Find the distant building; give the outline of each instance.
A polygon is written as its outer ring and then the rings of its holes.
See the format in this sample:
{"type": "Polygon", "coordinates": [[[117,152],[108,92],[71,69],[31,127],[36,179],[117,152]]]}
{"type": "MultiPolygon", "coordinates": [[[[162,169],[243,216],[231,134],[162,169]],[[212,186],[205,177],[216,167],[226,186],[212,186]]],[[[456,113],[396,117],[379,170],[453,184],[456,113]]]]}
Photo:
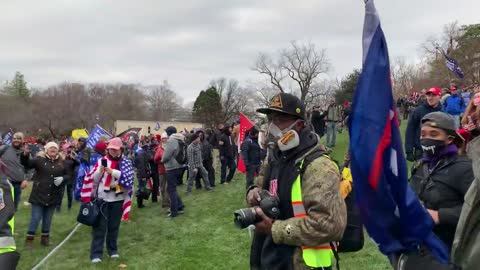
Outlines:
{"type": "Polygon", "coordinates": [[[116,120],[114,126],[115,130],[114,134],[118,134],[130,128],[142,128],[141,135],[149,135],[148,131],[150,127],[150,134],[159,134],[163,133],[165,128],[169,126],[175,126],[178,132],[184,131],[185,128],[188,132],[189,131],[196,128],[203,128],[203,124],[199,123],[174,121],[170,122],[160,122],[160,130],[155,130],[156,124],[157,126],[157,121],[146,121],[124,120],[116,120]]]}

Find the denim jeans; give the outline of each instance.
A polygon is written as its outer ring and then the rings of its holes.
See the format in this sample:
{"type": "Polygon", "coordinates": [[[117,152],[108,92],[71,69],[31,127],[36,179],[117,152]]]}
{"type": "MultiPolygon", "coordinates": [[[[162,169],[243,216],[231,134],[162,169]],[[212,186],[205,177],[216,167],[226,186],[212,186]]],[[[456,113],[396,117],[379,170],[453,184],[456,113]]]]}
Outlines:
{"type": "Polygon", "coordinates": [[[326,136],[326,146],[328,147],[332,147],[336,145],[336,129],[337,123],[335,122],[327,122],[326,125],[327,129],[326,136]]]}
{"type": "Polygon", "coordinates": [[[226,157],[222,160],[221,161],[221,183],[228,182],[230,182],[233,178],[236,170],[236,166],[235,162],[233,158],[226,157]],[[229,173],[227,178],[226,176],[227,166],[229,169],[229,173]]]}
{"type": "Polygon", "coordinates": [[[167,191],[170,198],[170,204],[171,216],[174,217],[178,215],[178,210],[183,210],[184,206],[182,201],[177,191],[177,184],[180,178],[182,177],[184,171],[183,167],[178,169],[171,170],[167,170],[167,191]]]}
{"type": "Polygon", "coordinates": [[[34,236],[39,225],[41,221],[42,222],[42,226],[41,233],[44,234],[49,234],[53,216],[55,209],[56,205],[50,206],[45,206],[37,204],[32,204],[31,207],[31,218],[28,230],[27,235],[34,236]]]}
{"type": "Polygon", "coordinates": [[[105,241],[108,254],[111,255],[118,254],[118,249],[117,240],[118,242],[119,229],[123,212],[122,207],[124,201],[108,202],[100,200],[97,201],[100,211],[99,220],[92,230],[92,237],[90,259],[101,258],[103,254],[103,247],[105,241]]]}

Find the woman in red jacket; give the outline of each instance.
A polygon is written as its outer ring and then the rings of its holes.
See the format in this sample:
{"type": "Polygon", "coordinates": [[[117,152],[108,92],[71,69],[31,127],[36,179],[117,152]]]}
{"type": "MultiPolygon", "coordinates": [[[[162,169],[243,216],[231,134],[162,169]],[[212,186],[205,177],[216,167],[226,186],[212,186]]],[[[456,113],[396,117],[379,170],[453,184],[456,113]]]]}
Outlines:
{"type": "Polygon", "coordinates": [[[166,190],[167,181],[166,176],[166,170],[164,164],[162,163],[161,162],[164,151],[165,144],[167,143],[168,139],[168,135],[164,132],[161,136],[161,142],[157,147],[154,159],[155,163],[158,164],[159,181],[160,191],[162,202],[162,208],[170,208],[170,202],[167,191],[166,190]]]}

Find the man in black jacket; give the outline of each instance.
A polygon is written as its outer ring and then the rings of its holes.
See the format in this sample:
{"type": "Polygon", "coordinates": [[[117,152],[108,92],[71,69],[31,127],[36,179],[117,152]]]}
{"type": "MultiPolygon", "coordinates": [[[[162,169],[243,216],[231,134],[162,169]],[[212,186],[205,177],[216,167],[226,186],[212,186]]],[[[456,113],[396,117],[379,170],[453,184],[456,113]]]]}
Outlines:
{"type": "Polygon", "coordinates": [[[143,200],[149,198],[146,198],[146,194],[148,194],[147,187],[147,183],[151,175],[151,171],[150,162],[152,158],[151,154],[148,149],[149,145],[143,145],[142,147],[135,150],[135,159],[134,164],[137,171],[137,177],[139,185],[136,196],[137,196],[137,204],[139,208],[144,208],[143,200]]]}
{"type": "Polygon", "coordinates": [[[248,137],[244,141],[241,146],[241,155],[243,160],[246,167],[246,187],[247,189],[254,184],[255,174],[259,173],[263,158],[263,151],[260,147],[258,141],[258,137],[259,131],[254,127],[248,131],[248,137]]]}
{"type": "MultiPolygon", "coordinates": [[[[206,133],[202,130],[197,131],[197,132],[201,139],[201,143],[202,155],[203,165],[207,171],[208,173],[209,183],[211,187],[215,187],[215,170],[213,166],[213,147],[211,143],[210,145],[209,138],[204,134],[206,133]]],[[[197,189],[201,189],[202,187],[200,182],[201,174],[197,174],[196,183],[196,187],[197,189]]]]}
{"type": "Polygon", "coordinates": [[[317,133],[318,134],[320,138],[324,136],[325,132],[325,117],[327,114],[327,112],[321,112],[320,107],[318,106],[314,106],[313,109],[311,120],[315,133],[317,133]]]}
{"type": "Polygon", "coordinates": [[[420,104],[410,116],[409,118],[405,135],[405,147],[406,157],[408,161],[412,161],[419,160],[422,156],[422,148],[420,142],[421,119],[427,114],[433,112],[440,111],[441,109],[440,101],[441,95],[441,90],[438,88],[430,88],[426,94],[427,102],[420,104]]]}
{"type": "Polygon", "coordinates": [[[219,147],[221,166],[221,184],[229,183],[233,179],[236,169],[236,164],[234,158],[235,157],[234,150],[235,152],[232,136],[231,137],[232,127],[228,126],[224,128],[223,133],[220,139],[219,143],[219,147]],[[229,169],[229,173],[227,178],[227,166],[229,169]]]}

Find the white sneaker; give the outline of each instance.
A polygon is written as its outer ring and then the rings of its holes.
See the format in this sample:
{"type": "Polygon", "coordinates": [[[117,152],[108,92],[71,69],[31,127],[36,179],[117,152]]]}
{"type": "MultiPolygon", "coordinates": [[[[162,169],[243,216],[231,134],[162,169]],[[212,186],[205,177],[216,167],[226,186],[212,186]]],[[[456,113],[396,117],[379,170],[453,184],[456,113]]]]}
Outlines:
{"type": "Polygon", "coordinates": [[[120,257],[119,254],[113,254],[109,257],[113,259],[118,259],[120,257]]]}
{"type": "Polygon", "coordinates": [[[95,258],[90,261],[95,264],[98,263],[102,262],[103,261],[99,258],[95,258]]]}

